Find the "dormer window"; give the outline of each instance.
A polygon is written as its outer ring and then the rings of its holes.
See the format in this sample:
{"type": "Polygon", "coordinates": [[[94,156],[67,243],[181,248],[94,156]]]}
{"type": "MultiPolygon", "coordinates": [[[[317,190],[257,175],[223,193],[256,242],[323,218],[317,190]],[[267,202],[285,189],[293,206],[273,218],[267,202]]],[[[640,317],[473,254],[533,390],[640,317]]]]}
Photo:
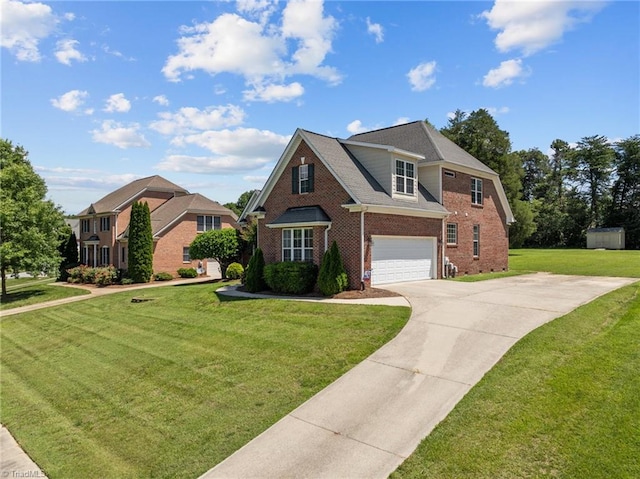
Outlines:
{"type": "Polygon", "coordinates": [[[416,186],[415,167],[414,163],[396,159],[395,162],[395,192],[406,195],[412,196],[416,196],[416,186]]]}
{"type": "Polygon", "coordinates": [[[302,165],[292,168],[292,194],[302,194],[309,193],[314,191],[314,164],[302,164],[302,165]]]}

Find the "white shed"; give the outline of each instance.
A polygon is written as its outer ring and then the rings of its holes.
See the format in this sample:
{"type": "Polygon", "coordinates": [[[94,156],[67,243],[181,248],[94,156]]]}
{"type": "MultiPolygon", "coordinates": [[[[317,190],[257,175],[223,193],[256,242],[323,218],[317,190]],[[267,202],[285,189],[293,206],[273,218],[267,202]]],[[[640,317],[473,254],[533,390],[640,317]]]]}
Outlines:
{"type": "Polygon", "coordinates": [[[592,228],[587,230],[587,248],[590,249],[602,248],[607,249],[625,249],[625,232],[623,227],[613,227],[611,228],[592,228]]]}

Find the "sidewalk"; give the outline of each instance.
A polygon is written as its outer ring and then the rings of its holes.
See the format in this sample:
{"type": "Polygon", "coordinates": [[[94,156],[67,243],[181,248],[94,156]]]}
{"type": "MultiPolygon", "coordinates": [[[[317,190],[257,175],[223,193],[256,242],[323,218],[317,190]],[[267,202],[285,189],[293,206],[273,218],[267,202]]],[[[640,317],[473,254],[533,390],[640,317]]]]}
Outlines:
{"type": "Polygon", "coordinates": [[[65,298],[16,308],[8,309],[0,312],[0,318],[8,316],[51,307],[85,300],[105,295],[129,291],[159,287],[177,286],[184,284],[190,284],[213,281],[210,277],[203,277],[184,279],[177,279],[170,281],[160,281],[125,287],[89,287],[65,283],[52,283],[51,285],[57,287],[64,287],[84,289],[90,292],[90,294],[65,298]]]}

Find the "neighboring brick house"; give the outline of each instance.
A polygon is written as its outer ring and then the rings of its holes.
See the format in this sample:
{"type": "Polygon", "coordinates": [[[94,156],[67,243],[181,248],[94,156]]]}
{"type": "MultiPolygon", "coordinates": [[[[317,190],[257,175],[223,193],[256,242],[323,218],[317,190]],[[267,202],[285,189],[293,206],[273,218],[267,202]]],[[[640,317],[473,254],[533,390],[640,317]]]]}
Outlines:
{"type": "Polygon", "coordinates": [[[292,260],[320,262],[325,250],[336,240],[349,277],[350,288],[360,288],[362,280],[371,285],[444,277],[446,260],[456,265],[460,274],[507,270],[508,266],[508,224],[514,220],[498,175],[424,122],[415,122],[355,135],[346,140],[328,137],[300,129],[296,131],[262,190],[251,199],[240,218],[253,217],[258,220],[258,245],[263,251],[266,263],[292,260]]]}
{"type": "Polygon", "coordinates": [[[80,223],[80,261],[90,266],[101,266],[112,265],[117,268],[126,270],[128,266],[127,243],[127,236],[132,204],[136,201],[147,202],[151,211],[151,221],[154,244],[153,272],[166,272],[176,275],[178,269],[184,267],[196,267],[198,262],[189,258],[188,247],[198,233],[212,229],[237,228],[237,216],[229,209],[199,194],[191,194],[183,188],[157,175],[134,181],[114,191],[88,207],[78,215],[80,223]]]}

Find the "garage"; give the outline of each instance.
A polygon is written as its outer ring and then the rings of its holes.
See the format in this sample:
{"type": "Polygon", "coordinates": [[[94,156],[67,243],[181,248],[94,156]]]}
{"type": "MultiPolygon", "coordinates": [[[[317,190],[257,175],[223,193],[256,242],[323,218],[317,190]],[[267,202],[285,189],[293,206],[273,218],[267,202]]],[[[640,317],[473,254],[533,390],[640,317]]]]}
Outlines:
{"type": "Polygon", "coordinates": [[[372,266],[371,277],[372,285],[378,285],[436,278],[436,238],[429,237],[372,236],[372,266]]]}

